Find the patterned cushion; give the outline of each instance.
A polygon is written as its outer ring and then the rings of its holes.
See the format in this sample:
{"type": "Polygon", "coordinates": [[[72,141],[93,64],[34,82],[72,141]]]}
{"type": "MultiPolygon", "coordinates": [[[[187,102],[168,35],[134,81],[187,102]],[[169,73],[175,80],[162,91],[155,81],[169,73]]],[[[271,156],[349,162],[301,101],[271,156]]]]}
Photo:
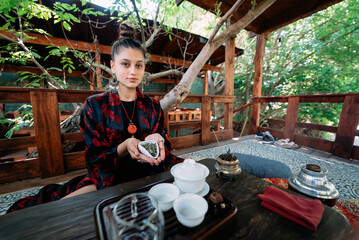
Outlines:
{"type": "Polygon", "coordinates": [[[292,176],[292,175],[291,171],[289,167],[283,163],[265,158],[256,156],[239,153],[235,153],[235,155],[239,160],[240,161],[239,165],[242,169],[244,171],[255,176],[262,178],[282,178],[287,179],[292,176]]]}

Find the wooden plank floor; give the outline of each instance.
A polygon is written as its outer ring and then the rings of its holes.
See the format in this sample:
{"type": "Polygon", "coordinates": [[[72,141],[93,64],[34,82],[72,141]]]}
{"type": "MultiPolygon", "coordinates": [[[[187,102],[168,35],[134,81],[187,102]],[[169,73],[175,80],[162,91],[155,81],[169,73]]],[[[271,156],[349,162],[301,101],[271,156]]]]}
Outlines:
{"type": "MultiPolygon", "coordinates": [[[[37,187],[44,186],[48,184],[65,182],[77,176],[83,175],[87,173],[87,169],[82,169],[75,171],[71,172],[64,175],[43,179],[39,178],[32,179],[19,181],[0,185],[0,194],[3,194],[16,191],[37,187]]],[[[300,148],[293,150],[305,153],[324,158],[345,162],[354,164],[359,165],[359,161],[351,161],[347,159],[336,157],[331,154],[306,147],[300,147],[300,148]]],[[[188,148],[178,150],[174,149],[172,153],[177,156],[193,152],[211,148],[219,146],[217,142],[202,146],[196,146],[188,148]]],[[[233,139],[222,141],[220,143],[221,145],[225,145],[233,143],[238,141],[238,134],[235,133],[233,139]]],[[[247,136],[243,136],[240,141],[255,139],[254,135],[249,135],[247,136]]]]}

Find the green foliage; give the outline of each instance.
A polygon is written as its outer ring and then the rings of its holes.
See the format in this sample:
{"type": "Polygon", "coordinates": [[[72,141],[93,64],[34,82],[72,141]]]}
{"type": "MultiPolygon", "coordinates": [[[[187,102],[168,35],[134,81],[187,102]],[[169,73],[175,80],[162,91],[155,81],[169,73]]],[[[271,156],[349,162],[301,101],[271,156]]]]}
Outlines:
{"type": "MultiPolygon", "coordinates": [[[[264,57],[262,96],[310,95],[314,94],[359,92],[359,60],[358,56],[359,42],[359,11],[356,0],[347,0],[332,6],[325,10],[272,32],[271,36],[267,42],[264,57]]],[[[255,38],[250,38],[242,33],[236,38],[241,48],[245,49],[245,54],[238,59],[235,80],[235,92],[238,102],[243,104],[250,100],[246,98],[246,90],[251,97],[252,88],[245,88],[247,79],[252,87],[253,83],[255,38]]],[[[339,119],[341,104],[301,104],[298,116],[299,121],[322,124],[337,125],[339,119]]],[[[282,104],[263,105],[264,118],[271,117],[284,118],[286,106],[282,104]]]]}
{"type": "Polygon", "coordinates": [[[5,114],[0,116],[0,125],[5,126],[9,128],[10,126],[10,129],[6,132],[5,137],[9,139],[9,137],[10,139],[15,131],[15,134],[18,130],[25,126],[28,127],[32,127],[34,123],[33,121],[32,106],[28,104],[24,104],[16,111],[20,111],[20,115],[18,116],[14,119],[4,117],[9,113],[5,113],[5,114]]]}

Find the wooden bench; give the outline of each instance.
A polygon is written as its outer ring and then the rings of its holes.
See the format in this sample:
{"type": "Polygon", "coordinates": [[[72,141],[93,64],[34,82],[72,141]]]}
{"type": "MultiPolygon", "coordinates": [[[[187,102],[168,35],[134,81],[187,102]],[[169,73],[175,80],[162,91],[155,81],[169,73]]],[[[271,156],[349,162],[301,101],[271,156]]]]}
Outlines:
{"type": "MultiPolygon", "coordinates": [[[[194,127],[194,130],[190,132],[185,134],[186,135],[191,134],[196,131],[198,131],[201,127],[201,119],[202,111],[199,109],[176,108],[175,108],[167,112],[168,116],[168,130],[175,130],[176,132],[176,136],[179,137],[179,131],[185,129],[193,129],[194,127]]],[[[210,122],[210,125],[215,128],[213,130],[218,131],[220,127],[220,122],[219,120],[215,120],[210,122]]],[[[212,112],[210,112],[210,115],[212,115],[212,112]]]]}

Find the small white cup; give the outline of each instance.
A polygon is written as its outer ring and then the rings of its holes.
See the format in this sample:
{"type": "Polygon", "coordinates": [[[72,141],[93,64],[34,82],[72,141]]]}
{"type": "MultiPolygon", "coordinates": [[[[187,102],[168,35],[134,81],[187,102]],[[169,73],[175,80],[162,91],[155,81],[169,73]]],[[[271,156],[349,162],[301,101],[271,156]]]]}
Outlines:
{"type": "Polygon", "coordinates": [[[149,191],[149,195],[154,198],[157,202],[159,207],[162,211],[167,211],[171,209],[173,204],[173,201],[178,198],[180,194],[180,190],[174,185],[170,183],[161,183],[152,187],[149,191]]]}
{"type": "Polygon", "coordinates": [[[186,194],[181,195],[174,201],[173,206],[174,210],[176,214],[176,216],[179,222],[185,226],[190,227],[194,227],[202,223],[206,214],[208,210],[208,204],[206,200],[202,197],[196,194],[188,193],[186,194]]]}

